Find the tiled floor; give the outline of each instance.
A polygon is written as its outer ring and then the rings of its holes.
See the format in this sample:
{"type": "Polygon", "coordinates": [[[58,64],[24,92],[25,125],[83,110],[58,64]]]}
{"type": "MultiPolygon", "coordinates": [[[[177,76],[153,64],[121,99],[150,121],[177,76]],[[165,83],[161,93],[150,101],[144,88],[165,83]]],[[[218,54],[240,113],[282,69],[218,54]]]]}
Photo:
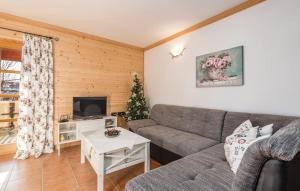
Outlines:
{"type": "MultiPolygon", "coordinates": [[[[45,155],[37,159],[17,160],[13,160],[11,155],[0,156],[0,190],[7,191],[96,191],[97,182],[96,181],[96,175],[89,163],[80,164],[80,147],[76,146],[64,149],[60,157],[58,157],[56,153],[45,155]]],[[[138,175],[143,173],[144,168],[143,163],[106,175],[105,178],[105,191],[120,191],[124,190],[126,182],[138,175]]],[[[161,165],[155,161],[151,161],[151,169],[156,168],[161,165]]]]}

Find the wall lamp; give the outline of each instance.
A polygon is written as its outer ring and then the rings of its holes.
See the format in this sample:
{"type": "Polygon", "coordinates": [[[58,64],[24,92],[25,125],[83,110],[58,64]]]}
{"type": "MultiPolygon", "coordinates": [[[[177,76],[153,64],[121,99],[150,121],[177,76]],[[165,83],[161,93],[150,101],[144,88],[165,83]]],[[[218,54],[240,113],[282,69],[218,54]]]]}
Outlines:
{"type": "Polygon", "coordinates": [[[172,59],[176,58],[183,55],[184,50],[185,50],[184,46],[180,45],[176,46],[175,47],[171,49],[170,54],[172,57],[172,59]]]}

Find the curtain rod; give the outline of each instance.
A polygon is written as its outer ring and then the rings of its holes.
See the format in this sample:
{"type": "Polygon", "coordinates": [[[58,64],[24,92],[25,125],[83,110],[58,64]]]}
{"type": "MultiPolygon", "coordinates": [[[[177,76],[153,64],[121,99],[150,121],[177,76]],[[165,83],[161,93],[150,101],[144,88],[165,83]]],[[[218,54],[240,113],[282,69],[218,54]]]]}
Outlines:
{"type": "Polygon", "coordinates": [[[57,41],[60,39],[57,37],[47,36],[34,33],[27,32],[19,30],[7,28],[6,27],[2,27],[0,26],[1,29],[10,30],[10,31],[19,32],[27,34],[29,34],[42,37],[48,38],[53,40],[57,41]]]}

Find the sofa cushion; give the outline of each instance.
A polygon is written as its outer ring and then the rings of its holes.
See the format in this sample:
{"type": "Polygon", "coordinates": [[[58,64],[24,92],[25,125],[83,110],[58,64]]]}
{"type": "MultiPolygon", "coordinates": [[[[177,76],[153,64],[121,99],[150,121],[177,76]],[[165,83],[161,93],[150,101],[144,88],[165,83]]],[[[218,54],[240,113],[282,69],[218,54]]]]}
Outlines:
{"type": "Polygon", "coordinates": [[[211,190],[219,191],[223,191],[230,190],[234,175],[230,169],[229,165],[226,162],[223,148],[223,144],[209,148],[197,153],[188,156],[182,159],[178,160],[139,176],[128,182],[126,186],[126,191],[155,191],[159,190],[172,191],[186,191],[184,190],[193,191],[213,191],[211,190]]]}
{"type": "Polygon", "coordinates": [[[218,141],[220,140],[221,132],[222,127],[225,113],[225,111],[218,110],[197,108],[189,107],[176,106],[166,105],[161,105],[159,104],[152,107],[150,118],[154,120],[159,124],[165,126],[170,127],[187,132],[197,134],[205,137],[214,139],[218,141]]]}
{"type": "Polygon", "coordinates": [[[140,128],[136,131],[136,133],[142,136],[151,140],[151,143],[153,143],[157,145],[158,146],[162,147],[163,142],[162,144],[164,138],[172,138],[170,137],[174,136],[174,132],[172,128],[165,127],[160,125],[154,125],[156,126],[151,126],[140,128]]]}
{"type": "Polygon", "coordinates": [[[194,134],[189,133],[175,129],[159,125],[155,125],[157,126],[152,126],[140,128],[137,131],[137,133],[149,139],[155,144],[163,148],[168,150],[181,156],[186,156],[190,154],[195,153],[214,145],[218,144],[218,141],[204,137],[194,134]]]}
{"type": "Polygon", "coordinates": [[[208,148],[219,143],[218,141],[190,133],[182,132],[181,130],[174,138],[170,139],[166,139],[163,141],[163,145],[162,147],[166,149],[182,156],[186,156],[200,151],[204,149],[208,148]]]}
{"type": "MultiPolygon", "coordinates": [[[[190,155],[185,157],[186,158],[193,160],[199,163],[199,164],[203,164],[200,162],[203,162],[203,157],[209,157],[210,159],[210,163],[212,166],[215,162],[216,163],[223,161],[227,163],[227,161],[225,155],[224,149],[224,145],[223,143],[219,143],[219,144],[213,146],[196,153],[190,155]]],[[[205,161],[206,163],[207,165],[207,161],[205,161]]]]}
{"type": "Polygon", "coordinates": [[[235,128],[245,121],[249,119],[252,123],[253,126],[259,126],[261,127],[269,124],[273,124],[273,133],[274,133],[279,129],[290,123],[292,121],[296,119],[296,117],[274,115],[260,114],[242,113],[236,112],[227,112],[225,116],[224,122],[224,126],[222,132],[222,142],[225,142],[226,137],[230,135],[234,130],[235,128]]]}
{"type": "Polygon", "coordinates": [[[137,129],[148,126],[152,126],[157,124],[154,120],[148,119],[142,119],[140,120],[136,120],[128,121],[128,126],[133,132],[137,132],[137,129]]]}

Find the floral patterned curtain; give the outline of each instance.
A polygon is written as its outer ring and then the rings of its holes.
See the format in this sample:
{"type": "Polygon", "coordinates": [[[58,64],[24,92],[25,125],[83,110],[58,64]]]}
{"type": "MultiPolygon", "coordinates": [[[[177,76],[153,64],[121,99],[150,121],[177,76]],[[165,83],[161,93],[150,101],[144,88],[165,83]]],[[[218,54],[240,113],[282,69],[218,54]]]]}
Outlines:
{"type": "Polygon", "coordinates": [[[33,155],[37,158],[43,153],[49,153],[53,152],[53,68],[52,43],[50,39],[26,34],[24,37],[24,42],[22,56],[23,63],[22,63],[20,83],[19,112],[19,116],[18,123],[19,129],[17,137],[17,146],[16,159],[25,159],[32,155],[33,155]]]}

